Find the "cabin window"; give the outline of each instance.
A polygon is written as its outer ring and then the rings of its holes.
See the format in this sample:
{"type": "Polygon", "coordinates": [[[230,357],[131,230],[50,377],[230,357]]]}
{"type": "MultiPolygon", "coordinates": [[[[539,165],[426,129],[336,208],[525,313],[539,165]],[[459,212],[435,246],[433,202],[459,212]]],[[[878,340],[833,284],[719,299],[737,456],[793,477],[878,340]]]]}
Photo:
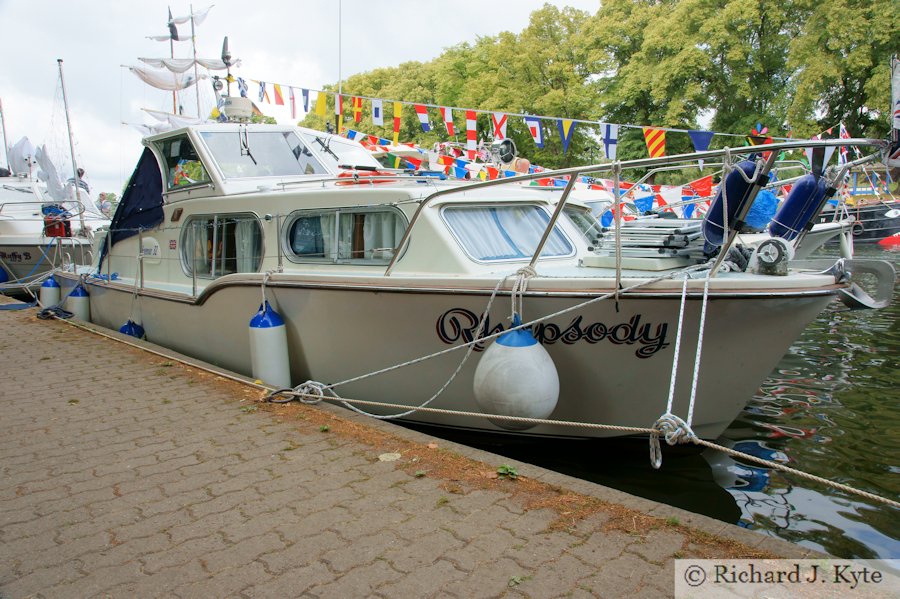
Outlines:
{"type": "Polygon", "coordinates": [[[600,232],[601,227],[598,219],[594,217],[590,209],[576,206],[567,206],[562,209],[564,213],[584,235],[587,240],[592,240],[596,238],[600,232]]]}
{"type": "Polygon", "coordinates": [[[174,138],[163,140],[158,146],[165,160],[167,179],[167,190],[171,191],[186,187],[209,183],[209,176],[194,147],[186,135],[182,135],[174,138]]]}
{"type": "Polygon", "coordinates": [[[340,209],[325,211],[306,211],[299,213],[289,222],[287,242],[290,257],[299,261],[322,261],[326,262],[387,264],[393,255],[393,251],[402,237],[406,227],[406,220],[399,211],[392,209],[340,209]]]}
{"type": "Polygon", "coordinates": [[[304,142],[293,131],[243,131],[218,132],[208,131],[199,133],[225,178],[279,177],[305,175],[323,174],[328,172],[322,163],[313,154],[304,142]]]}
{"type": "Polygon", "coordinates": [[[230,214],[226,215],[207,215],[191,217],[184,225],[181,245],[188,274],[195,274],[199,277],[212,278],[240,272],[258,272],[262,259],[262,232],[260,223],[254,215],[246,214],[230,214]]]}
{"type": "MultiPolygon", "coordinates": [[[[477,261],[523,260],[531,258],[549,222],[549,215],[537,205],[506,205],[502,206],[450,206],[443,209],[442,214],[451,231],[469,256],[477,261]]],[[[569,256],[574,253],[573,247],[560,230],[555,227],[545,244],[541,257],[569,256]]]]}

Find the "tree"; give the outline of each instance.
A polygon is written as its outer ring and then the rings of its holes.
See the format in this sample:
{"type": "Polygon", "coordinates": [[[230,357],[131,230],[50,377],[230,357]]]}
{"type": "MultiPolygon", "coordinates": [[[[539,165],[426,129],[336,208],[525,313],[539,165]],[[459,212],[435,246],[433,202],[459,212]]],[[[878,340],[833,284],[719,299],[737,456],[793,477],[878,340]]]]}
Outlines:
{"type": "Polygon", "coordinates": [[[806,137],[843,122],[853,136],[884,137],[889,129],[890,99],[890,55],[900,50],[900,23],[897,0],[803,0],[797,2],[807,15],[800,34],[790,44],[787,63],[792,72],[794,93],[788,104],[788,118],[798,136],[806,137]]]}

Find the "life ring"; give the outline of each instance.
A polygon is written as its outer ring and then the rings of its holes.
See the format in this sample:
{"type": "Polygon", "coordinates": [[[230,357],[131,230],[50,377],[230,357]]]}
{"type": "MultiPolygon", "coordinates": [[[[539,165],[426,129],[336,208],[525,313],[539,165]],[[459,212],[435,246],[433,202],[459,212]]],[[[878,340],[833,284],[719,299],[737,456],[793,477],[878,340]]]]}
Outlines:
{"type": "Polygon", "coordinates": [[[860,236],[864,232],[865,228],[861,222],[855,221],[851,227],[852,236],[856,237],[860,236]]]}
{"type": "Polygon", "coordinates": [[[375,177],[381,177],[392,176],[394,173],[383,171],[368,171],[362,172],[357,171],[353,172],[342,172],[338,174],[338,178],[350,180],[336,182],[336,185],[374,184],[387,183],[392,183],[396,181],[395,179],[381,179],[375,177]]]}

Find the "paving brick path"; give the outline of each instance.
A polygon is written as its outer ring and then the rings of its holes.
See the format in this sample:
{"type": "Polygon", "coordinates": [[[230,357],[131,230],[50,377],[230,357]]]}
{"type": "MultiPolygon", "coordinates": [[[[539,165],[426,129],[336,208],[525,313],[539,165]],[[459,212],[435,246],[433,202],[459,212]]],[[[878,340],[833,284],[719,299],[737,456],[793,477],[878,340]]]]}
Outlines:
{"type": "MultiPolygon", "coordinates": [[[[41,321],[29,310],[0,314],[0,598],[45,597],[444,597],[667,596],[673,592],[673,556],[693,547],[681,529],[655,528],[641,535],[603,528],[607,516],[596,513],[566,531],[551,527],[558,514],[549,509],[527,509],[502,490],[447,491],[446,481],[410,474],[395,463],[378,461],[378,451],[353,439],[281,422],[272,414],[249,407],[244,389],[57,321],[41,321]]],[[[662,517],[677,515],[683,523],[781,555],[803,556],[811,553],[776,540],[519,463],[519,472],[662,517]]],[[[427,444],[423,435],[350,415],[343,409],[323,407],[384,431],[427,444]]],[[[460,452],[496,465],[508,460],[459,447],[460,452]]]]}

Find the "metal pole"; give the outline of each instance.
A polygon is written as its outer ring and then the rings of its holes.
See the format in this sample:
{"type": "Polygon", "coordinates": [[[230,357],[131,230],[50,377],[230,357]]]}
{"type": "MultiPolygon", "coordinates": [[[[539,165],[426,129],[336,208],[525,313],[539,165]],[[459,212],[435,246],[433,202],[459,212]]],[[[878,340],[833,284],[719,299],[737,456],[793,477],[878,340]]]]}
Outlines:
{"type": "Polygon", "coordinates": [[[339,0],[338,5],[338,26],[339,24],[338,30],[339,34],[338,39],[338,59],[339,81],[338,97],[336,97],[335,130],[336,135],[340,135],[340,117],[337,113],[337,104],[338,100],[337,98],[342,96],[342,77],[341,66],[342,44],[342,1],[339,0]]]}
{"type": "MultiPolygon", "coordinates": [[[[193,221],[191,224],[191,244],[192,248],[191,252],[192,260],[191,266],[192,282],[192,296],[197,297],[197,278],[196,274],[197,262],[197,256],[196,233],[198,221],[193,221]]],[[[201,255],[205,255],[205,248],[203,248],[201,255]]]]}
{"type": "MultiPolygon", "coordinates": [[[[173,108],[173,114],[178,114],[177,105],[177,93],[174,88],[172,92],[173,108]]],[[[171,27],[170,29],[170,57],[174,60],[174,40],[171,34],[171,27]]],[[[169,17],[171,17],[171,9],[169,5],[168,10],[169,17]]],[[[174,80],[174,73],[173,78],[174,80]]]]}
{"type": "Polygon", "coordinates": [[[529,266],[533,269],[549,237],[563,209],[569,194],[574,185],[577,176],[571,175],[561,197],[547,227],[545,229],[541,239],[533,255],[529,266]]]}
{"type": "Polygon", "coordinates": [[[86,235],[86,227],[84,219],[84,205],[81,200],[80,185],[81,181],[77,167],[74,150],[74,145],[65,86],[62,66],[63,60],[58,58],[58,65],[63,99],[67,125],[72,165],[74,178],[76,199],[81,209],[79,211],[79,217],[82,233],[86,235]]]}
{"type": "Polygon", "coordinates": [[[276,234],[274,237],[276,241],[277,251],[277,257],[278,261],[277,266],[277,270],[279,273],[283,272],[283,256],[282,247],[280,243],[280,234],[281,228],[280,221],[281,217],[280,214],[276,214],[276,234]]]}
{"type": "Polygon", "coordinates": [[[143,245],[143,230],[139,228],[139,258],[138,256],[139,264],[139,271],[140,281],[139,286],[142,290],[144,286],[144,267],[143,260],[144,256],[143,245]]]}
{"type": "Polygon", "coordinates": [[[195,86],[197,101],[197,115],[198,119],[202,118],[200,112],[200,91],[199,78],[197,64],[196,42],[195,38],[194,15],[192,5],[190,5],[190,15],[192,36],[191,36],[193,55],[194,62],[195,86]]]}
{"type": "Polygon", "coordinates": [[[5,125],[5,117],[3,113],[2,100],[0,100],[0,123],[2,123],[2,133],[3,137],[4,149],[4,153],[6,157],[7,169],[12,172],[11,164],[9,161],[9,155],[8,153],[9,149],[5,125]]]}
{"type": "Polygon", "coordinates": [[[107,271],[108,281],[112,282],[111,276],[112,272],[111,267],[111,256],[112,258],[111,249],[111,239],[112,231],[111,226],[107,230],[106,237],[107,251],[106,255],[107,263],[107,271]]]}

